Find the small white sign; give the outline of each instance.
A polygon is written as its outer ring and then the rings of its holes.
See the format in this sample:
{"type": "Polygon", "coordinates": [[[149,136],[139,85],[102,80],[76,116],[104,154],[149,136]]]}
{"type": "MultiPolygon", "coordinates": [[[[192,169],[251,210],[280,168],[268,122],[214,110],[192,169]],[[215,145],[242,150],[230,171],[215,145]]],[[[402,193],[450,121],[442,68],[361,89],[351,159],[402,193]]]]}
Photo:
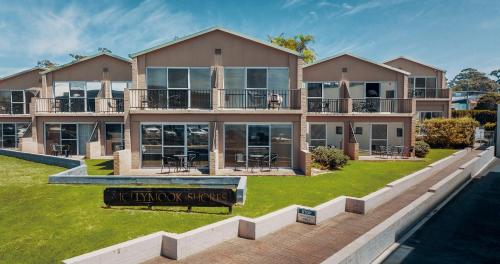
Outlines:
{"type": "Polygon", "coordinates": [[[297,222],[301,222],[302,223],[315,225],[316,223],[316,211],[312,209],[306,208],[298,208],[297,215],[297,222]]]}

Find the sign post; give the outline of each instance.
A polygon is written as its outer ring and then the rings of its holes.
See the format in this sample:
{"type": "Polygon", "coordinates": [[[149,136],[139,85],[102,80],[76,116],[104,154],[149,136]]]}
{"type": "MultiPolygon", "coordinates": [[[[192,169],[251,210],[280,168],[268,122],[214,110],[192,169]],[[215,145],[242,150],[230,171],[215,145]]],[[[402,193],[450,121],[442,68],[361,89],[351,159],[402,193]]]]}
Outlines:
{"type": "Polygon", "coordinates": [[[107,207],[114,206],[146,206],[150,207],[155,206],[187,206],[190,213],[192,206],[207,207],[228,207],[230,213],[232,213],[232,207],[236,202],[236,194],[234,190],[230,189],[196,188],[106,188],[104,191],[104,202],[107,207]]]}

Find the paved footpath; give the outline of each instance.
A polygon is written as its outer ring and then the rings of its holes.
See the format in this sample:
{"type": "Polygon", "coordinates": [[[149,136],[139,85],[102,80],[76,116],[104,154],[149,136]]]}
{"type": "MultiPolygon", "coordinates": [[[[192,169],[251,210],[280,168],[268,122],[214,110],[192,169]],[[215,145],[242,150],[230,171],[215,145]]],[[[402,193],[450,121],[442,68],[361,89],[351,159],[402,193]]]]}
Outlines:
{"type": "Polygon", "coordinates": [[[298,223],[291,224],[285,228],[270,234],[258,240],[250,240],[242,238],[236,238],[222,243],[199,253],[178,261],[162,257],[158,257],[145,262],[149,264],[178,263],[320,263],[377,225],[427,192],[429,188],[453,172],[477,155],[480,151],[472,150],[466,156],[437,172],[427,179],[386,203],[378,207],[365,215],[344,212],[318,225],[309,225],[298,223]]]}

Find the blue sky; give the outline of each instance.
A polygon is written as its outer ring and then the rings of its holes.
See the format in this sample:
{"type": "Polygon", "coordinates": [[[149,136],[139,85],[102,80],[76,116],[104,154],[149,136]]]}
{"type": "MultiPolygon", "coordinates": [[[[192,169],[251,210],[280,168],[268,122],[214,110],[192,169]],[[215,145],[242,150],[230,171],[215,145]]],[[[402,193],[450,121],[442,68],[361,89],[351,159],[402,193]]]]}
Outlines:
{"type": "Polygon", "coordinates": [[[448,70],[447,78],[451,78],[463,68],[474,67],[487,72],[500,67],[500,0],[376,0],[354,1],[321,0],[229,1],[218,0],[210,1],[94,1],[14,1],[0,0],[0,77],[34,66],[38,60],[49,59],[61,64],[70,61],[69,53],[89,54],[95,53],[98,47],[106,47],[116,54],[123,56],[184,35],[217,25],[266,40],[268,35],[305,33],[315,35],[316,41],[312,46],[320,58],[343,52],[350,52],[379,62],[396,56],[405,55],[448,70]]]}

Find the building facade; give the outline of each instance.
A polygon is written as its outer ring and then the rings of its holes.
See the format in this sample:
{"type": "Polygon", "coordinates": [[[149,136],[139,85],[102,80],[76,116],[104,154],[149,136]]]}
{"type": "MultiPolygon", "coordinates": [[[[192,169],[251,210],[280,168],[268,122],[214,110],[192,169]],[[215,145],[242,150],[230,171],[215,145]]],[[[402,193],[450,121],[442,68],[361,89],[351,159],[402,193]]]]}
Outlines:
{"type": "MultiPolygon", "coordinates": [[[[56,155],[72,155],[93,158],[114,156],[116,173],[124,174],[157,169],[173,158],[193,159],[190,163],[197,172],[215,175],[231,173],[245,167],[268,166],[311,174],[310,148],[325,146],[341,149],[355,160],[360,155],[372,155],[382,147],[400,147],[404,155],[412,155],[410,147],[414,145],[416,113],[442,110],[444,116],[449,116],[449,109],[443,106],[447,101],[430,86],[425,88],[424,98],[415,95],[421,76],[430,77],[429,67],[415,62],[399,59],[382,64],[348,54],[333,56],[305,66],[299,53],[235,32],[221,28],[211,28],[131,55],[129,60],[109,53],[101,53],[51,69],[36,68],[0,79],[2,139],[3,147],[16,148],[29,152],[56,155]]],[[[444,89],[444,71],[438,71],[435,88],[444,89]]]]}

